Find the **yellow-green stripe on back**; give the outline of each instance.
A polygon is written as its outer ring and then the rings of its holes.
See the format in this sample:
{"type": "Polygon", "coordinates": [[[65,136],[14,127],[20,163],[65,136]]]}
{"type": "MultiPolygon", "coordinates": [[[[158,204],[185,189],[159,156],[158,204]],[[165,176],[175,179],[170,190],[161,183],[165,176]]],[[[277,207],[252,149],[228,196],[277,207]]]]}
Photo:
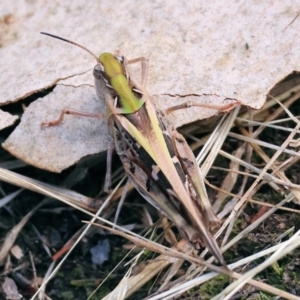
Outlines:
{"type": "Polygon", "coordinates": [[[105,74],[108,78],[112,87],[113,87],[119,97],[121,104],[121,112],[124,114],[130,114],[135,112],[140,109],[144,102],[140,99],[136,98],[132,91],[130,86],[128,84],[123,65],[110,53],[102,53],[99,58],[100,62],[103,64],[105,74]]]}

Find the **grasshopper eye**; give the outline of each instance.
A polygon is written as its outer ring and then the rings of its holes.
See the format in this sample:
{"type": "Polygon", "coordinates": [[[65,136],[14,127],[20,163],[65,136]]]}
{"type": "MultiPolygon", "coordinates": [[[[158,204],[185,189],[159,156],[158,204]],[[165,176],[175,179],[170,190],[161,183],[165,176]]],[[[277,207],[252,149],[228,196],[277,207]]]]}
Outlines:
{"type": "Polygon", "coordinates": [[[104,77],[103,68],[101,64],[97,64],[94,68],[93,70],[93,74],[96,79],[102,79],[104,77]]]}

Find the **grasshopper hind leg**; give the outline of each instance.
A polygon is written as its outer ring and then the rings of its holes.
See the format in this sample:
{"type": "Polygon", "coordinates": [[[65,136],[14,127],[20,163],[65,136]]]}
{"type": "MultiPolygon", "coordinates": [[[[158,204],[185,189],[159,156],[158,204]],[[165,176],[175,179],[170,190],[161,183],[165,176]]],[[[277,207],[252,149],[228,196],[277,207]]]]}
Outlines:
{"type": "Polygon", "coordinates": [[[108,145],[107,152],[106,171],[104,188],[104,192],[108,194],[112,193],[111,192],[111,183],[112,165],[112,156],[115,148],[113,139],[110,139],[108,145]]]}
{"type": "Polygon", "coordinates": [[[179,231],[182,237],[187,241],[196,249],[200,249],[203,245],[201,241],[201,237],[196,229],[188,223],[178,210],[163,192],[159,186],[145,173],[143,169],[139,166],[126,155],[125,154],[120,156],[125,170],[137,190],[142,196],[145,199],[152,205],[173,221],[173,222],[179,231]]]}
{"type": "Polygon", "coordinates": [[[233,108],[241,104],[241,102],[237,100],[235,102],[231,102],[227,104],[221,105],[216,105],[203,103],[199,103],[192,101],[187,101],[181,104],[170,107],[165,110],[165,112],[167,115],[177,110],[184,109],[192,107],[201,107],[211,109],[215,109],[222,113],[226,113],[227,112],[233,108]]]}

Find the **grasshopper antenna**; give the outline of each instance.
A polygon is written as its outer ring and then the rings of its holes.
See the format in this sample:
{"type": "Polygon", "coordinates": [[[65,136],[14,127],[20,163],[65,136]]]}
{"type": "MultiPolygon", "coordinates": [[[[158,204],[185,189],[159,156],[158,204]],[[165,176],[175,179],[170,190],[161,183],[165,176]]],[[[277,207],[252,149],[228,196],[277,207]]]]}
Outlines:
{"type": "Polygon", "coordinates": [[[74,45],[79,47],[83,49],[93,56],[96,59],[97,63],[100,63],[99,59],[95,54],[85,47],[77,43],[72,41],[55,35],[48,33],[44,32],[40,32],[40,34],[41,34],[55,38],[63,41],[74,45]]]}

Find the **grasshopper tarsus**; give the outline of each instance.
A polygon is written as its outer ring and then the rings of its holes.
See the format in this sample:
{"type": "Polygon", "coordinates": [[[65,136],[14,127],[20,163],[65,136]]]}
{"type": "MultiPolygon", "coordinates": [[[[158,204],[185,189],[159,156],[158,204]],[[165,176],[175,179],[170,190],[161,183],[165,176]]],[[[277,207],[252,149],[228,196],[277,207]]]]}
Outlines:
{"type": "Polygon", "coordinates": [[[44,127],[46,127],[56,126],[62,123],[65,115],[68,114],[69,114],[70,110],[68,109],[63,109],[60,114],[59,118],[58,119],[46,122],[42,122],[41,125],[42,129],[44,127]]]}
{"type": "Polygon", "coordinates": [[[234,102],[231,102],[221,107],[220,111],[224,113],[228,112],[228,111],[237,106],[241,105],[243,103],[239,100],[235,100],[234,102]]]}
{"type": "Polygon", "coordinates": [[[49,127],[54,126],[56,126],[60,124],[61,122],[50,121],[48,122],[42,122],[41,124],[41,128],[49,127]]]}

